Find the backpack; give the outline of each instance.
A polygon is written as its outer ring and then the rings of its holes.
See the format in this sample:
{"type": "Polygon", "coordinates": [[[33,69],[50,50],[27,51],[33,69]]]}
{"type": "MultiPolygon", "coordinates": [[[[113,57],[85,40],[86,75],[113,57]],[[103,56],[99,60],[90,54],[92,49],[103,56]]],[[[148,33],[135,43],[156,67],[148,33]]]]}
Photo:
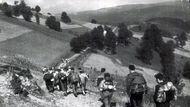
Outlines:
{"type": "Polygon", "coordinates": [[[45,81],[50,80],[53,78],[53,74],[47,73],[46,73],[43,78],[45,81]]]}
{"type": "Polygon", "coordinates": [[[132,93],[145,92],[147,89],[146,85],[146,81],[143,76],[142,74],[134,72],[136,73],[132,75],[132,80],[130,84],[131,84],[130,87],[130,92],[132,93]]]}
{"type": "Polygon", "coordinates": [[[71,75],[71,81],[74,82],[79,82],[80,80],[79,74],[75,72],[71,75]]]}
{"type": "Polygon", "coordinates": [[[113,89],[114,85],[112,80],[107,80],[109,81],[104,81],[104,85],[103,86],[104,90],[115,90],[113,89]]]}
{"type": "Polygon", "coordinates": [[[155,98],[156,102],[157,102],[161,103],[166,102],[166,91],[164,91],[164,87],[162,86],[160,86],[156,95],[156,100],[155,98]]]}
{"type": "Polygon", "coordinates": [[[64,80],[66,77],[66,75],[65,74],[60,72],[58,75],[58,77],[60,80],[64,80]]]}
{"type": "Polygon", "coordinates": [[[99,86],[101,82],[104,78],[102,77],[103,78],[98,78],[97,81],[97,86],[99,86]]]}

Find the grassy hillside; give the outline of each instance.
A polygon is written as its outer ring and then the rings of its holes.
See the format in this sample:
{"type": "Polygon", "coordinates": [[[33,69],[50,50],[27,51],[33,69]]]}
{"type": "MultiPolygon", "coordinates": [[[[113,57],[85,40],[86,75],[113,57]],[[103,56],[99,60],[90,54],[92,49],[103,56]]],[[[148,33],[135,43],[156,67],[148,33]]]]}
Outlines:
{"type": "Polygon", "coordinates": [[[142,23],[137,25],[130,28],[130,30],[141,33],[143,33],[148,25],[151,23],[153,23],[157,25],[162,32],[162,35],[165,36],[169,37],[179,34],[181,34],[181,32],[190,32],[190,25],[188,21],[185,21],[181,19],[168,17],[155,17],[157,18],[153,18],[146,20],[146,23],[142,23]],[[140,26],[140,30],[139,28],[140,26]]]}
{"type": "Polygon", "coordinates": [[[0,56],[8,55],[12,56],[13,55],[21,55],[25,57],[30,59],[33,62],[42,66],[46,65],[49,66],[56,64],[56,62],[61,60],[62,56],[63,57],[69,56],[73,54],[70,50],[70,46],[69,41],[76,35],[71,34],[68,32],[57,32],[46,27],[42,25],[38,25],[35,23],[31,22],[26,22],[26,21],[14,18],[8,18],[0,13],[0,20],[5,23],[8,22],[11,27],[7,27],[9,26],[5,25],[5,29],[3,29],[4,35],[7,39],[3,39],[0,43],[0,56]],[[15,25],[17,29],[14,33],[10,33],[15,30],[12,27],[14,27],[15,25]],[[13,29],[12,31],[9,30],[13,29]],[[12,36],[8,35],[11,34],[12,36]]]}
{"type": "Polygon", "coordinates": [[[70,51],[70,47],[69,42],[62,42],[58,40],[51,37],[49,37],[41,33],[35,32],[37,31],[31,31],[33,32],[26,33],[15,38],[7,40],[7,41],[0,42],[0,50],[1,50],[0,54],[1,56],[6,55],[11,56],[16,54],[25,56],[32,60],[34,62],[41,65],[48,65],[52,63],[56,58],[57,57],[68,54],[70,51]]]}
{"type": "Polygon", "coordinates": [[[170,17],[177,18],[185,20],[189,20],[190,14],[189,8],[190,4],[175,2],[169,2],[165,3],[156,4],[142,5],[126,5],[118,7],[112,8],[102,9],[95,11],[81,12],[75,15],[73,15],[73,17],[77,17],[78,19],[83,20],[90,21],[92,18],[97,20],[100,23],[119,24],[117,23],[124,22],[125,22],[129,24],[134,23],[142,22],[152,18],[159,17],[170,17]]]}

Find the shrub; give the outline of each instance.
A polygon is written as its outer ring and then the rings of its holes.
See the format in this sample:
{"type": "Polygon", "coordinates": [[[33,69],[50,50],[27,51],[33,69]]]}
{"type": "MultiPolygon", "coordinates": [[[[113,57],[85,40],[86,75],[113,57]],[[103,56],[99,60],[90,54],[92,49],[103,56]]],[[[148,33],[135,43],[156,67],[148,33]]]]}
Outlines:
{"type": "Polygon", "coordinates": [[[88,32],[84,34],[74,38],[70,41],[70,46],[72,47],[72,51],[76,52],[77,53],[78,53],[89,46],[91,43],[91,37],[90,32],[89,34],[88,32]]]}
{"type": "Polygon", "coordinates": [[[60,22],[56,21],[56,18],[53,16],[51,16],[47,18],[46,22],[45,22],[47,26],[51,29],[58,31],[61,31],[61,27],[60,22]]]}
{"type": "Polygon", "coordinates": [[[66,12],[62,12],[61,19],[64,23],[71,23],[71,19],[70,18],[67,14],[66,12]]]}
{"type": "Polygon", "coordinates": [[[119,24],[118,28],[119,26],[118,34],[119,32],[118,37],[118,43],[121,44],[128,45],[129,44],[129,40],[132,36],[133,35],[131,31],[130,30],[129,31],[127,27],[124,23],[120,23],[122,24],[119,24]]]}
{"type": "Polygon", "coordinates": [[[92,23],[96,24],[98,22],[94,19],[92,19],[91,22],[92,23]]]}
{"type": "Polygon", "coordinates": [[[5,15],[9,17],[12,17],[12,13],[13,15],[11,6],[9,6],[6,2],[2,4],[2,10],[5,15]]]}
{"type": "Polygon", "coordinates": [[[104,41],[106,49],[108,50],[106,51],[111,51],[112,54],[115,54],[116,52],[116,45],[117,39],[116,35],[112,32],[111,28],[107,27],[106,30],[107,32],[105,36],[105,41],[104,41]]]}
{"type": "Polygon", "coordinates": [[[20,11],[22,15],[25,20],[26,21],[31,22],[31,17],[32,19],[33,14],[30,7],[28,6],[21,8],[21,11],[20,11]]]}
{"type": "Polygon", "coordinates": [[[13,5],[13,12],[14,16],[20,16],[22,14],[20,13],[21,7],[19,5],[15,5],[14,7],[13,5]]]}
{"type": "Polygon", "coordinates": [[[187,39],[188,40],[187,36],[189,36],[184,32],[180,33],[182,34],[177,35],[177,37],[175,39],[177,43],[177,46],[181,47],[182,49],[183,47],[183,46],[187,45],[186,44],[187,39]]]}
{"type": "Polygon", "coordinates": [[[152,50],[153,52],[153,50],[159,53],[160,53],[160,49],[163,45],[163,43],[164,43],[162,38],[160,29],[157,29],[159,28],[155,25],[153,24],[150,26],[151,27],[146,29],[143,38],[142,36],[142,41],[140,45],[140,48],[137,49],[137,52],[138,56],[137,57],[145,63],[147,64],[151,64],[150,62],[153,58],[152,50]]]}

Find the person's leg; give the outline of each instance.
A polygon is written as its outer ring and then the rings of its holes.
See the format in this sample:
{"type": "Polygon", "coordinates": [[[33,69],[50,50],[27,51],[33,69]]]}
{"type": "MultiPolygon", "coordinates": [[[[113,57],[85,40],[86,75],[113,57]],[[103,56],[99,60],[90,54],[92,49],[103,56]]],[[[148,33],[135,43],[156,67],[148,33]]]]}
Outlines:
{"type": "Polygon", "coordinates": [[[77,96],[77,83],[75,83],[77,82],[73,83],[72,87],[73,89],[73,93],[76,98],[77,96]]]}
{"type": "Polygon", "coordinates": [[[113,92],[109,92],[108,99],[108,103],[109,107],[111,106],[111,102],[113,94],[113,92]]]}
{"type": "Polygon", "coordinates": [[[130,103],[131,107],[134,107],[133,95],[131,93],[130,99],[130,103]]]}
{"type": "Polygon", "coordinates": [[[137,93],[136,96],[136,101],[135,99],[136,105],[138,107],[142,107],[143,94],[144,93],[137,93]]]}
{"type": "Polygon", "coordinates": [[[64,83],[65,94],[67,94],[67,88],[68,90],[67,85],[67,78],[66,80],[65,78],[64,83]]]}
{"type": "Polygon", "coordinates": [[[85,92],[85,85],[83,84],[81,84],[82,91],[83,95],[87,94],[85,92]]]}
{"type": "Polygon", "coordinates": [[[109,102],[109,98],[108,97],[104,97],[103,102],[104,107],[110,107],[109,102]]]}

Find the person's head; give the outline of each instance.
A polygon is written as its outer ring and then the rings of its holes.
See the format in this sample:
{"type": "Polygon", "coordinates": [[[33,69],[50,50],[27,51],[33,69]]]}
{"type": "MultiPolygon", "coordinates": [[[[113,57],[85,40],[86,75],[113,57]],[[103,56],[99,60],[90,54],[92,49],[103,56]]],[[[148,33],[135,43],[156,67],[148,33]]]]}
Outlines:
{"type": "Polygon", "coordinates": [[[110,73],[105,73],[104,76],[105,81],[106,80],[110,80],[111,78],[111,77],[110,73]]]}
{"type": "Polygon", "coordinates": [[[101,73],[105,73],[106,69],[105,68],[101,68],[101,73]]]}
{"type": "Polygon", "coordinates": [[[129,65],[129,67],[128,67],[130,72],[134,72],[136,68],[135,69],[135,65],[129,65]]]}
{"type": "Polygon", "coordinates": [[[159,83],[164,83],[164,75],[160,73],[155,74],[154,76],[156,79],[157,83],[158,83],[161,84],[159,83]]]}

